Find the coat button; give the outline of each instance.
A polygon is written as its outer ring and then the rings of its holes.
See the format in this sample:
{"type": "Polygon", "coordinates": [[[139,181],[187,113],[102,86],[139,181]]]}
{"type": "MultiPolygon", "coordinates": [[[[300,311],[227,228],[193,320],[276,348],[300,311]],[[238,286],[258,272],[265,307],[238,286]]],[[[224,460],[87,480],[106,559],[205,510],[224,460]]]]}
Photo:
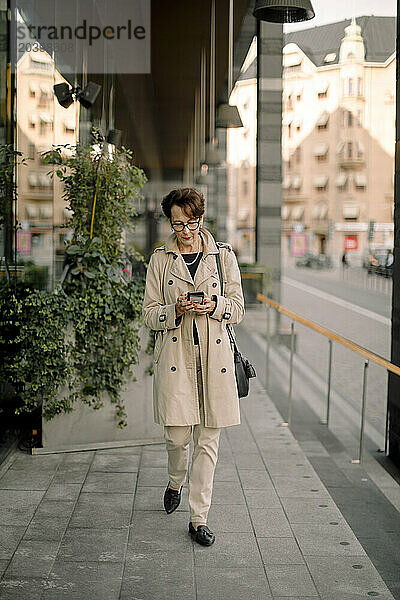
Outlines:
{"type": "Polygon", "coordinates": [[[175,342],[177,341],[177,337],[173,336],[175,337],[172,337],[172,341],[175,342]]]}
{"type": "Polygon", "coordinates": [[[217,283],[215,281],[212,285],[212,287],[215,287],[213,288],[217,287],[217,283]]]}
{"type": "Polygon", "coordinates": [[[217,344],[220,344],[221,343],[221,339],[218,338],[216,341],[217,344]]]}
{"type": "Polygon", "coordinates": [[[174,366],[172,366],[171,369],[171,371],[176,371],[176,367],[174,366]]]}
{"type": "Polygon", "coordinates": [[[221,371],[221,373],[226,373],[226,368],[222,368],[221,371]]]}
{"type": "Polygon", "coordinates": [[[168,283],[168,285],[172,285],[173,284],[173,280],[169,280],[168,283]]]}

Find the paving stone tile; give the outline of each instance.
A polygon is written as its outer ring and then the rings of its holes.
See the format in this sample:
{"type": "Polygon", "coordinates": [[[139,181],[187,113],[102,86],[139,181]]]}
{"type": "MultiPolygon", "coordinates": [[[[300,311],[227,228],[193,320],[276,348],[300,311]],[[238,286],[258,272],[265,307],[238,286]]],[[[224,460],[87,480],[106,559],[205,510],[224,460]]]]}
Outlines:
{"type": "Polygon", "coordinates": [[[140,455],[145,447],[146,450],[151,450],[153,449],[157,451],[159,449],[159,445],[147,445],[145,446],[126,446],[115,448],[108,448],[100,449],[96,450],[96,454],[101,454],[101,455],[105,454],[118,455],[140,455]]]}
{"type": "Polygon", "coordinates": [[[322,500],[318,498],[294,498],[286,497],[281,500],[290,523],[308,523],[312,524],[319,523],[323,523],[327,524],[331,521],[340,522],[344,522],[343,516],[331,498],[327,498],[322,500]]]}
{"type": "MultiPolygon", "coordinates": [[[[134,502],[134,511],[162,511],[164,514],[163,499],[166,486],[162,487],[157,487],[148,486],[144,487],[137,487],[134,502]]],[[[188,512],[188,489],[185,485],[182,491],[181,503],[176,510],[181,511],[188,512]]]]}
{"type": "Polygon", "coordinates": [[[144,554],[167,551],[172,552],[192,552],[192,541],[188,531],[189,518],[187,513],[176,511],[171,515],[168,515],[164,512],[142,512],[138,511],[133,514],[132,522],[129,528],[129,536],[127,549],[127,553],[140,554],[144,554]]]}
{"type": "Polygon", "coordinates": [[[261,568],[222,568],[196,567],[196,576],[197,600],[227,600],[242,600],[249,597],[253,600],[263,600],[272,599],[264,570],[261,568]]]}
{"type": "Polygon", "coordinates": [[[54,476],[54,470],[45,470],[42,472],[36,470],[30,471],[24,471],[10,468],[3,476],[0,480],[0,489],[19,490],[46,490],[50,484],[54,476]]]}
{"type": "Polygon", "coordinates": [[[286,516],[282,509],[283,508],[260,508],[262,509],[250,508],[250,514],[254,529],[257,537],[262,537],[293,536],[286,516]]]}
{"type": "Polygon", "coordinates": [[[57,467],[62,461],[62,455],[58,454],[40,455],[32,455],[20,452],[22,453],[17,454],[10,467],[14,470],[27,471],[34,471],[43,472],[47,470],[51,471],[55,471],[57,467]]]}
{"type": "Polygon", "coordinates": [[[75,501],[77,499],[82,488],[81,484],[68,484],[52,483],[47,490],[44,496],[44,499],[49,500],[71,500],[75,501]]]}
{"type": "Polygon", "coordinates": [[[58,551],[58,542],[51,541],[23,540],[20,543],[4,575],[5,579],[15,579],[28,577],[32,577],[36,578],[41,577],[46,577],[50,572],[58,551]]]}
{"type": "Polygon", "coordinates": [[[217,535],[215,543],[210,547],[202,547],[198,544],[194,542],[194,558],[196,566],[207,568],[213,568],[217,566],[220,568],[241,568],[245,567],[258,568],[262,568],[262,562],[255,538],[252,533],[221,533],[217,535]]]}
{"type": "Polygon", "coordinates": [[[45,522],[49,519],[57,518],[60,523],[67,523],[69,520],[75,506],[75,501],[73,500],[53,499],[55,500],[43,498],[43,499],[38,506],[34,516],[34,523],[45,522]]]}
{"type": "MultiPolygon", "coordinates": [[[[303,596],[318,597],[318,593],[309,572],[308,571],[306,565],[291,564],[289,565],[272,565],[268,564],[266,569],[268,580],[274,597],[278,595],[293,597],[297,599],[303,596]]],[[[340,595],[337,600],[341,599],[340,595]]]]}
{"type": "Polygon", "coordinates": [[[334,527],[330,525],[314,524],[304,524],[294,523],[292,528],[303,555],[326,556],[338,556],[343,555],[366,556],[365,551],[351,530],[349,526],[334,527]]]}
{"type": "Polygon", "coordinates": [[[215,481],[213,486],[212,503],[214,505],[219,505],[219,504],[228,506],[238,504],[245,504],[245,499],[242,488],[239,483],[233,482],[215,481]]]}
{"type": "Polygon", "coordinates": [[[137,472],[141,455],[123,455],[101,454],[96,454],[90,466],[90,472],[95,472],[95,471],[119,473],[137,472]]]}
{"type": "Polygon", "coordinates": [[[0,596],[1,600],[41,600],[45,584],[45,578],[26,577],[5,578],[0,581],[0,596]]]}
{"type": "Polygon", "coordinates": [[[93,459],[97,452],[93,450],[91,451],[79,451],[69,452],[63,453],[62,461],[60,466],[63,465],[90,465],[93,459]]]}
{"type": "Polygon", "coordinates": [[[0,559],[0,579],[2,578],[5,571],[10,561],[8,560],[10,559],[0,559]]]}
{"type": "Polygon", "coordinates": [[[266,470],[245,470],[239,469],[239,475],[243,489],[264,489],[273,490],[274,488],[271,480],[266,470]]]}
{"type": "Polygon", "coordinates": [[[215,532],[251,532],[252,528],[248,512],[244,505],[232,505],[228,506],[222,505],[211,505],[207,522],[211,530],[215,532]]]}
{"type": "Polygon", "coordinates": [[[298,545],[294,537],[258,537],[257,541],[259,546],[263,561],[265,565],[274,564],[305,564],[298,545]]]}
{"type": "Polygon", "coordinates": [[[63,519],[62,521],[55,517],[50,517],[43,520],[37,521],[33,518],[24,535],[24,540],[51,541],[60,541],[62,538],[68,524],[68,521],[63,519]]]}
{"type": "Polygon", "coordinates": [[[305,479],[299,479],[295,480],[289,477],[282,477],[274,476],[273,483],[277,492],[280,497],[304,497],[325,498],[327,499],[331,497],[328,492],[319,480],[305,479]]]}
{"type": "Polygon", "coordinates": [[[172,552],[166,549],[162,551],[150,551],[146,553],[137,552],[131,548],[133,547],[129,545],[126,554],[126,565],[131,567],[132,573],[135,571],[140,572],[143,570],[149,570],[157,573],[159,569],[172,570],[179,570],[181,567],[186,568],[194,568],[194,553],[178,549],[172,552]]]}
{"type": "Polygon", "coordinates": [[[26,528],[25,526],[14,526],[0,525],[0,559],[9,560],[12,556],[19,543],[22,538],[26,528]]]}
{"type": "Polygon", "coordinates": [[[146,467],[161,467],[165,469],[167,468],[167,464],[168,458],[166,448],[162,451],[157,452],[153,451],[148,452],[144,449],[141,459],[141,468],[146,467]]]}
{"type": "Polygon", "coordinates": [[[100,529],[88,528],[68,528],[65,533],[60,546],[57,561],[64,560],[68,562],[73,561],[90,562],[94,561],[105,562],[122,562],[123,560],[128,533],[127,529],[108,529],[104,528],[100,529]]]}
{"type": "Polygon", "coordinates": [[[329,454],[322,443],[317,440],[307,440],[300,442],[301,449],[307,456],[320,457],[324,456],[329,457],[329,454]]]}
{"type": "Polygon", "coordinates": [[[116,473],[96,471],[92,472],[90,469],[82,489],[82,492],[106,492],[126,494],[131,494],[135,491],[137,475],[137,472],[127,473],[120,472],[116,473]]]}
{"type": "Polygon", "coordinates": [[[0,525],[28,525],[36,509],[44,494],[43,490],[39,491],[13,490],[0,489],[0,525]]]}
{"type": "Polygon", "coordinates": [[[138,486],[154,486],[156,487],[161,486],[166,486],[168,482],[168,473],[166,465],[165,468],[161,467],[144,467],[140,469],[138,480],[138,486]]]}
{"type": "Polygon", "coordinates": [[[129,525],[133,500],[133,495],[127,494],[97,492],[95,493],[81,493],[76,505],[69,524],[72,527],[114,528],[125,527],[129,525]]]}
{"type": "Polygon", "coordinates": [[[230,465],[221,463],[218,461],[215,471],[214,477],[214,481],[235,482],[239,482],[239,476],[235,466],[230,465]]]}
{"type": "Polygon", "coordinates": [[[265,469],[265,467],[259,453],[251,453],[243,452],[243,453],[235,455],[234,461],[236,465],[239,469],[256,469],[261,470],[265,469]]]}
{"type": "Polygon", "coordinates": [[[367,592],[377,592],[381,595],[387,593],[388,589],[367,556],[345,556],[341,557],[325,556],[304,556],[305,560],[313,577],[316,586],[321,595],[324,599],[329,596],[333,600],[333,590],[335,590],[337,598],[343,599],[349,594],[357,594],[361,597],[369,597],[367,592]],[[359,568],[353,568],[355,564],[359,568]]]}
{"type": "Polygon", "coordinates": [[[43,600],[87,600],[96,598],[96,600],[118,600],[122,579],[122,564],[109,562],[76,562],[56,561],[48,579],[47,586],[42,596],[43,600]]]}
{"type": "Polygon", "coordinates": [[[133,565],[126,565],[123,580],[120,598],[122,600],[132,600],[132,598],[166,600],[195,600],[196,597],[193,568],[183,567],[181,564],[180,568],[160,568],[160,566],[150,565],[146,568],[143,567],[139,572],[133,565]]]}
{"type": "Polygon", "coordinates": [[[81,464],[74,464],[70,465],[66,464],[61,464],[54,476],[54,479],[52,480],[52,484],[83,484],[88,472],[89,466],[88,462],[81,464]]]}
{"type": "Polygon", "coordinates": [[[281,502],[279,498],[274,489],[244,489],[244,492],[247,504],[249,508],[281,508],[281,502]]]}

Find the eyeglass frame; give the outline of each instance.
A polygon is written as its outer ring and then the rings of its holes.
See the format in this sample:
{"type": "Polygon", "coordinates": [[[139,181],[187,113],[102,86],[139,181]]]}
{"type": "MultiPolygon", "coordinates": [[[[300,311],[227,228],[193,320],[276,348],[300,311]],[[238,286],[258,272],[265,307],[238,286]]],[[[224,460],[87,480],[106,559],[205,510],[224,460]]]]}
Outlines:
{"type": "Polygon", "coordinates": [[[182,226],[182,229],[176,230],[173,223],[170,219],[170,223],[173,230],[180,233],[184,231],[185,227],[187,227],[188,231],[196,231],[200,226],[201,217],[199,217],[196,222],[197,222],[197,226],[196,227],[192,229],[189,227],[189,223],[193,223],[193,221],[188,221],[188,223],[181,223],[180,226],[182,226]]]}

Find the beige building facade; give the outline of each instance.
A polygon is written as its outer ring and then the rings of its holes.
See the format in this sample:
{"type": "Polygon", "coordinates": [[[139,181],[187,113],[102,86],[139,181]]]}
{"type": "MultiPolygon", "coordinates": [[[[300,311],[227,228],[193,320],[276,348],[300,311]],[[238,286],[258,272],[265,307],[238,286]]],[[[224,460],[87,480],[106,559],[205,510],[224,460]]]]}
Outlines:
{"type": "Polygon", "coordinates": [[[362,28],[355,20],[315,28],[311,30],[290,34],[284,47],[283,112],[282,146],[283,158],[282,250],[285,256],[300,256],[306,251],[329,254],[337,263],[345,249],[354,265],[361,260],[369,247],[391,248],[393,243],[393,198],[395,131],[395,53],[389,50],[395,46],[395,37],[386,41],[387,48],[373,48],[379,28],[388,37],[395,19],[379,17],[361,17],[368,34],[368,56],[362,28]],[[338,38],[340,25],[344,25],[342,37],[338,38]]]}

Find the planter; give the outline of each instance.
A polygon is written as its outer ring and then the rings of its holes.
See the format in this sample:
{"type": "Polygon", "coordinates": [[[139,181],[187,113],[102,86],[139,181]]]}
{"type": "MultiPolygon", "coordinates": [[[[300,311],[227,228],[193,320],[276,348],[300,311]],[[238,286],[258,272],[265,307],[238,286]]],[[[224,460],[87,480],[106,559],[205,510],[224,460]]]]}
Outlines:
{"type": "MultiPolygon", "coordinates": [[[[152,392],[153,378],[144,372],[151,361],[151,357],[142,351],[139,356],[139,362],[131,369],[138,381],[128,381],[123,396],[127,413],[128,426],[123,429],[117,428],[113,415],[114,407],[106,398],[103,408],[96,410],[83,403],[77,406],[73,412],[58,415],[49,421],[42,419],[42,448],[33,448],[33,454],[40,454],[69,451],[97,449],[153,443],[159,443],[164,441],[162,427],[153,423],[153,411],[152,392]]],[[[148,331],[144,329],[141,332],[141,347],[146,349],[148,337],[148,331]]]]}

